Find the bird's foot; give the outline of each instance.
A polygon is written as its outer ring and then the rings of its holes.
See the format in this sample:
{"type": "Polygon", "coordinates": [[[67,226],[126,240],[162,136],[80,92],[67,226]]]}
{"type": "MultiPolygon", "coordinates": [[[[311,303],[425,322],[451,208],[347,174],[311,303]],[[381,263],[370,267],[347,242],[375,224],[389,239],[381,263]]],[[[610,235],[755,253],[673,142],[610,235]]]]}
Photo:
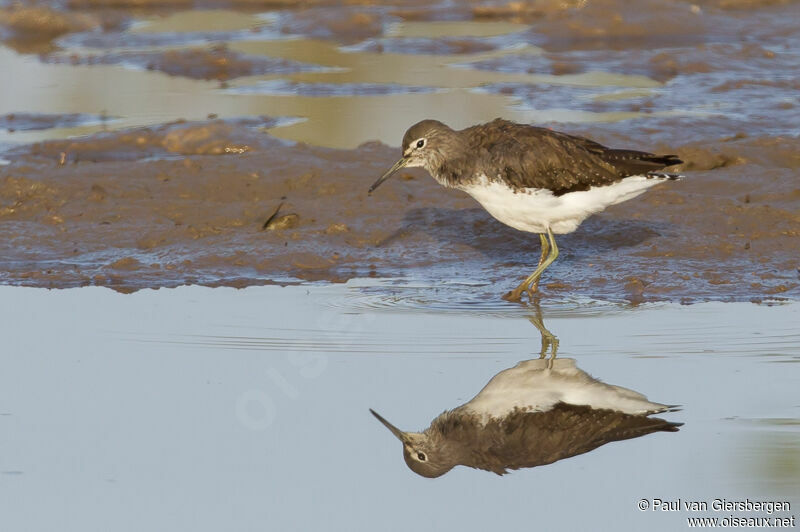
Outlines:
{"type": "Polygon", "coordinates": [[[530,302],[532,302],[536,299],[538,299],[540,295],[538,291],[538,280],[530,285],[523,283],[515,289],[502,296],[504,300],[512,302],[521,302],[523,293],[526,293],[530,302]]]}
{"type": "Polygon", "coordinates": [[[510,302],[521,302],[522,291],[518,289],[509,292],[503,295],[502,298],[503,299],[510,302]]]}

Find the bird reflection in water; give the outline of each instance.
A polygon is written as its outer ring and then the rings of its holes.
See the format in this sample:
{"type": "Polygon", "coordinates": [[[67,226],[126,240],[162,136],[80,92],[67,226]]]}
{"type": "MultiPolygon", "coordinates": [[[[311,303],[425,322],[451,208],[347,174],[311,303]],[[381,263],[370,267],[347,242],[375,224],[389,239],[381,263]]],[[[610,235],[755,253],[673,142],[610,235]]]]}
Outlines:
{"type": "Polygon", "coordinates": [[[402,442],[404,460],[413,471],[425,477],[434,478],[443,475],[457,465],[463,465],[504,475],[509,470],[539,466],[588,452],[610,442],[635,438],[659,431],[675,432],[682,424],[648,416],[670,410],[671,406],[648,401],[644,395],[629,389],[603,383],[578,368],[574,359],[555,358],[559,342],[543,325],[539,308],[529,319],[541,332],[542,346],[540,358],[524,361],[495,375],[474,398],[465,404],[441,414],[422,433],[401,431],[373,410],[372,414],[402,442]]]}

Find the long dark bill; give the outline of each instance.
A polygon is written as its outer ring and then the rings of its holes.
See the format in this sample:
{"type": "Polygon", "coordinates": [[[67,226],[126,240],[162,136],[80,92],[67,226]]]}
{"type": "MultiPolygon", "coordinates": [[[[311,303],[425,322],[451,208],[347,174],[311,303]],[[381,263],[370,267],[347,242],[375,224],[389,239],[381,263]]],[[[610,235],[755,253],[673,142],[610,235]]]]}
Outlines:
{"type": "Polygon", "coordinates": [[[407,442],[407,437],[405,433],[393,425],[381,416],[376,412],[370,408],[370,412],[386,427],[401,441],[405,443],[407,442]]]}
{"type": "Polygon", "coordinates": [[[374,190],[395,173],[402,168],[405,167],[409,160],[404,157],[399,160],[386,172],[370,187],[368,193],[371,194],[374,190]]]}

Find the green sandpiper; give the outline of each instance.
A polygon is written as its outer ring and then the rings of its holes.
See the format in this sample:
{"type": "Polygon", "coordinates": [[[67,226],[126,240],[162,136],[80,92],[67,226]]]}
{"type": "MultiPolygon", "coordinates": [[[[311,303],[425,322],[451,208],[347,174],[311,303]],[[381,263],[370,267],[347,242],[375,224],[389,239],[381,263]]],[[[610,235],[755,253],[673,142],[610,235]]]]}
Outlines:
{"type": "Polygon", "coordinates": [[[436,120],[424,120],[410,127],[403,137],[401,158],[369,188],[370,193],[400,169],[406,167],[423,167],[443,186],[462,190],[474,198],[497,220],[518,230],[540,234],[541,253],[537,269],[504,298],[519,302],[524,291],[532,298],[538,287],[541,274],[560,254],[553,235],[571,233],[588,217],[612,205],[634,198],[652,186],[682,177],[677,174],[660,172],[663,168],[683,163],[676,155],[660,155],[639,151],[608,148],[592,140],[543,128],[497,119],[491,122],[456,131],[436,120]]]}

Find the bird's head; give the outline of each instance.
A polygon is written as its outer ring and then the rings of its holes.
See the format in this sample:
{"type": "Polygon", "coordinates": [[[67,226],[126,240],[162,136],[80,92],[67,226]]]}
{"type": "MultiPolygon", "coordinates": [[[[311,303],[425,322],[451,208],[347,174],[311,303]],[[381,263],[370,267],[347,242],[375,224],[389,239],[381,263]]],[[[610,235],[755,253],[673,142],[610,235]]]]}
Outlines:
{"type": "Polygon", "coordinates": [[[397,428],[373,410],[369,411],[402,442],[404,460],[411,470],[420,475],[429,478],[436,478],[446,473],[456,465],[451,461],[446,456],[425,433],[403,432],[397,428]]]}
{"type": "Polygon", "coordinates": [[[457,133],[446,125],[436,120],[424,120],[412,126],[407,130],[403,138],[402,146],[403,154],[401,158],[369,188],[370,193],[399,170],[406,167],[423,167],[433,174],[445,159],[448,146],[456,141],[457,133]]]}

